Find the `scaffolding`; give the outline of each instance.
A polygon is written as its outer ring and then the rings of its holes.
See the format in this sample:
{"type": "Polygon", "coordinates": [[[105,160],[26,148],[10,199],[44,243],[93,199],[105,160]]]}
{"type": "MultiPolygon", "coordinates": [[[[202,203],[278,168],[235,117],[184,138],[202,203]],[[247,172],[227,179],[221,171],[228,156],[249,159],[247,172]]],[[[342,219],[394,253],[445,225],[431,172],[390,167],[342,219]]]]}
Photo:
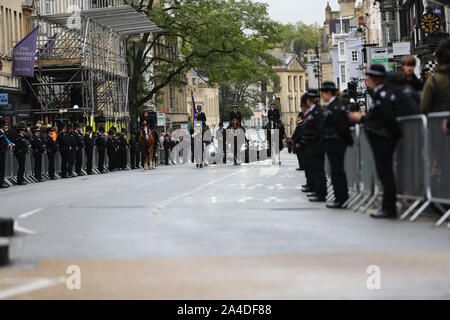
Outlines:
{"type": "Polygon", "coordinates": [[[119,0],[35,0],[35,13],[33,17],[33,26],[40,26],[40,30],[34,79],[30,82],[26,80],[40,109],[35,112],[43,115],[60,113],[62,110],[81,114],[87,119],[101,117],[107,121],[125,121],[129,119],[128,100],[128,88],[129,82],[127,60],[127,37],[141,33],[154,32],[160,30],[150,20],[119,0]]]}

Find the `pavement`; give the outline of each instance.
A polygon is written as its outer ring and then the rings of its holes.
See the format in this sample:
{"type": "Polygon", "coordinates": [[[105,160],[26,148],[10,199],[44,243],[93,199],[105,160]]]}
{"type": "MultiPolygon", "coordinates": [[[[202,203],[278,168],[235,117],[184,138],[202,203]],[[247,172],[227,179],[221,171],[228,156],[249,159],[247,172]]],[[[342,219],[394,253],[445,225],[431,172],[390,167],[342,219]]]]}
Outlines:
{"type": "Polygon", "coordinates": [[[309,203],[300,189],[304,181],[304,173],[295,170],[297,164],[295,156],[284,152],[281,157],[282,166],[272,166],[269,161],[240,165],[214,165],[199,169],[192,165],[163,166],[151,171],[133,170],[14,187],[0,191],[0,217],[13,217],[16,222],[16,236],[9,239],[11,264],[0,269],[0,299],[428,299],[450,299],[450,231],[445,228],[437,228],[424,217],[414,223],[403,221],[377,221],[364,214],[351,211],[326,209],[324,205],[309,203]]]}

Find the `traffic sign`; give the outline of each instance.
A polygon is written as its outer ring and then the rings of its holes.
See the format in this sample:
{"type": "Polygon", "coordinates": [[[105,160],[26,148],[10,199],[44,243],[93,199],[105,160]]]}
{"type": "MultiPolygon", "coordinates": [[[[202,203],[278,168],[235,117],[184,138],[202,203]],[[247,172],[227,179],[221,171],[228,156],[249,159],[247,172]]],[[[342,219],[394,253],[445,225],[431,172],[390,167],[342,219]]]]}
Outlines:
{"type": "Polygon", "coordinates": [[[157,125],[160,126],[164,126],[165,122],[165,114],[161,112],[158,112],[157,115],[157,125]]]}

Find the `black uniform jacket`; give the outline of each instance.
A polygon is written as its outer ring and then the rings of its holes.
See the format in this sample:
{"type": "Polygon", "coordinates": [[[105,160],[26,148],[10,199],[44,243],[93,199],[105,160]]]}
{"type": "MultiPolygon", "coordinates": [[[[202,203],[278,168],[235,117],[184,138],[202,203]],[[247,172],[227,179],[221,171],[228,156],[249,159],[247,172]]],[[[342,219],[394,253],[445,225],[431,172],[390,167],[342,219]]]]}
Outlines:
{"type": "Polygon", "coordinates": [[[324,113],[323,126],[322,130],[324,139],[335,139],[339,138],[343,140],[347,145],[353,145],[353,140],[349,126],[348,116],[347,113],[347,108],[336,98],[332,103],[328,105],[326,112],[324,113]]]}
{"type": "Polygon", "coordinates": [[[385,84],[377,90],[375,91],[371,90],[370,94],[374,103],[369,108],[368,114],[362,118],[365,129],[369,136],[372,135],[378,136],[390,139],[398,140],[402,135],[401,130],[397,121],[395,112],[396,108],[396,94],[394,89],[385,84]]]}

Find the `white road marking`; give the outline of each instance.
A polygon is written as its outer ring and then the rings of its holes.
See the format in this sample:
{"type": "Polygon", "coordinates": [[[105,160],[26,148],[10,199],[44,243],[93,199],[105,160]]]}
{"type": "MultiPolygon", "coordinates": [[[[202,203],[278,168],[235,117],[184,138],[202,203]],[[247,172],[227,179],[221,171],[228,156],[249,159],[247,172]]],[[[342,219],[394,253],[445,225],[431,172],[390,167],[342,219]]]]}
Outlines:
{"type": "Polygon", "coordinates": [[[9,298],[15,296],[30,293],[30,292],[50,287],[66,282],[66,277],[59,277],[57,278],[42,278],[36,279],[32,282],[15,287],[2,290],[0,290],[0,300],[9,298]]]}
{"type": "Polygon", "coordinates": [[[21,227],[17,222],[18,221],[14,221],[14,230],[15,232],[19,232],[27,234],[36,234],[36,231],[35,231],[21,227]]]}
{"type": "Polygon", "coordinates": [[[23,219],[28,217],[36,213],[43,211],[43,208],[38,208],[33,210],[32,210],[24,213],[20,215],[19,216],[20,219],[23,219]]]}
{"type": "Polygon", "coordinates": [[[243,173],[240,171],[238,171],[233,173],[217,179],[208,182],[194,189],[189,191],[170,198],[158,204],[152,214],[153,215],[159,215],[163,209],[173,202],[181,198],[183,198],[196,193],[203,189],[216,183],[231,177],[235,175],[243,173]]]}

